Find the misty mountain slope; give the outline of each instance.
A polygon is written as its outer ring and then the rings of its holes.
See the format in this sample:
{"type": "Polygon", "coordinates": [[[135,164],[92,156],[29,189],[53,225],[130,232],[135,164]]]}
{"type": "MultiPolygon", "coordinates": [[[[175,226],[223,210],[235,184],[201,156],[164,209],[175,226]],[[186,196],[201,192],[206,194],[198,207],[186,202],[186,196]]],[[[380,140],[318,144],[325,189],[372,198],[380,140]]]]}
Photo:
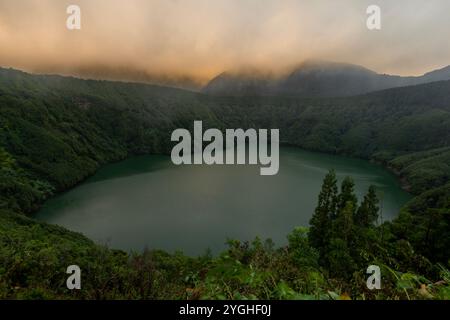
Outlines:
{"type": "Polygon", "coordinates": [[[428,82],[433,82],[438,81],[449,80],[448,78],[450,74],[450,66],[448,66],[443,68],[429,72],[425,74],[421,77],[419,82],[423,83],[428,82]]]}
{"type": "Polygon", "coordinates": [[[234,96],[253,96],[266,95],[273,91],[273,85],[275,80],[270,76],[259,73],[253,73],[249,72],[241,73],[237,73],[223,72],[223,73],[214,78],[202,89],[202,92],[213,95],[234,96]]]}
{"type": "Polygon", "coordinates": [[[368,69],[356,65],[318,62],[307,62],[293,72],[287,77],[276,84],[275,93],[279,94],[296,95],[307,97],[329,97],[350,96],[400,86],[406,82],[411,83],[409,78],[407,79],[399,77],[380,75],[368,69]]]}
{"type": "Polygon", "coordinates": [[[450,80],[450,66],[442,69],[433,71],[418,77],[405,77],[381,74],[360,66],[349,64],[320,61],[307,61],[288,74],[277,79],[257,74],[223,73],[212,80],[204,87],[203,92],[207,94],[225,96],[268,96],[281,95],[303,97],[341,97],[358,95],[391,88],[421,84],[438,81],[450,80]]]}

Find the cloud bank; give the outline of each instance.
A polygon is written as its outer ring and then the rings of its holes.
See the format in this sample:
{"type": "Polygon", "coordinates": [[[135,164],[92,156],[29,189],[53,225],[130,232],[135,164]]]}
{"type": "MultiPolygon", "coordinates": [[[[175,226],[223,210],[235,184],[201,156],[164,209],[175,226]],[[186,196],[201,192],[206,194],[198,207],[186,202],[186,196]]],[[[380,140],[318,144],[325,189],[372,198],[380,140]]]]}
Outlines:
{"type": "Polygon", "coordinates": [[[406,75],[416,75],[450,64],[450,0],[350,0],[346,1],[316,0],[312,1],[290,0],[44,0],[0,0],[0,66],[14,67],[34,72],[71,74],[79,76],[153,82],[154,79],[191,82],[193,86],[206,81],[223,71],[248,67],[278,72],[311,58],[355,63],[371,68],[379,72],[406,75]],[[382,10],[382,30],[370,32],[366,27],[366,7],[371,4],[378,4],[382,10]],[[66,7],[71,4],[80,5],[82,15],[82,28],[79,32],[66,30],[66,7]]]}

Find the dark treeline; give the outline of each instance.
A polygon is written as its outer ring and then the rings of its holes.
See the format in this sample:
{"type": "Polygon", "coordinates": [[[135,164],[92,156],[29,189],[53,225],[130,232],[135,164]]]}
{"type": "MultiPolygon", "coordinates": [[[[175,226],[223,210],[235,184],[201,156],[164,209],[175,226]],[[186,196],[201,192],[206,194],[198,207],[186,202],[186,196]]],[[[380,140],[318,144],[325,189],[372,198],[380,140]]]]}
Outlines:
{"type": "Polygon", "coordinates": [[[441,297],[443,291],[433,284],[448,276],[450,248],[450,82],[439,82],[413,87],[398,88],[352,98],[320,99],[303,99],[284,97],[212,97],[180,90],[147,85],[81,80],[56,76],[35,76],[12,70],[0,69],[0,243],[0,296],[26,298],[71,296],[64,286],[64,267],[77,260],[87,270],[92,289],[80,292],[78,298],[240,298],[325,298],[346,293],[354,297],[402,298],[441,297]],[[331,173],[326,177],[309,233],[301,227],[289,235],[289,247],[279,249],[258,240],[251,245],[231,240],[229,250],[215,259],[209,256],[193,258],[156,251],[132,255],[99,247],[84,237],[56,227],[37,222],[26,216],[36,211],[48,197],[73,186],[92,174],[102,165],[135,154],[168,153],[171,147],[170,134],[174,128],[191,128],[194,120],[202,120],[206,127],[229,128],[279,128],[282,141],[311,150],[355,156],[379,162],[392,169],[416,197],[401,210],[397,219],[379,226],[375,223],[377,211],[376,190],[371,189],[362,203],[357,203],[350,178],[345,180],[339,194],[331,173]],[[385,266],[392,284],[377,294],[364,289],[365,265],[370,261],[385,266]]]}

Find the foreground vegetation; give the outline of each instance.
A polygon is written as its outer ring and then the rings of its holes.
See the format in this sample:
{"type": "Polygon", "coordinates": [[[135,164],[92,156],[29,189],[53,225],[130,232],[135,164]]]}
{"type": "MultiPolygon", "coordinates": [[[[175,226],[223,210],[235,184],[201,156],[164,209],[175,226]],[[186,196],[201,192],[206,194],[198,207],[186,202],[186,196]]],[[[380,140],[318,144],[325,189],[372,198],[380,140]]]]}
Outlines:
{"type": "Polygon", "coordinates": [[[111,299],[196,299],[201,298],[224,299],[449,299],[450,220],[450,82],[441,82],[410,88],[394,89],[359,97],[321,100],[302,100],[294,98],[243,98],[211,97],[179,90],[143,85],[80,80],[69,78],[29,75],[13,70],[0,69],[0,297],[25,299],[54,298],[111,299]],[[288,236],[289,246],[276,249],[271,242],[257,239],[251,243],[229,241],[229,249],[215,258],[208,254],[197,258],[157,251],[129,254],[99,246],[83,236],[58,227],[35,221],[29,217],[48,197],[75,185],[93,173],[103,164],[122,159],[131,154],[166,153],[170,150],[170,132],[177,127],[191,128],[193,120],[199,119],[207,126],[221,128],[253,127],[279,128],[284,142],[313,150],[357,156],[380,162],[395,171],[407,187],[416,197],[404,207],[394,221],[376,225],[377,203],[375,190],[371,189],[362,203],[356,202],[351,179],[346,179],[339,190],[332,172],[326,177],[310,230],[298,227],[288,236]],[[83,271],[83,290],[71,292],[65,288],[66,266],[77,263],[83,271]],[[369,264],[380,265],[383,277],[382,290],[369,291],[366,287],[366,269],[369,264]]]}
{"type": "Polygon", "coordinates": [[[353,182],[349,177],[344,180],[339,194],[334,172],[330,172],[325,179],[315,213],[311,221],[311,230],[300,226],[288,235],[288,245],[277,249],[270,240],[262,241],[257,238],[251,243],[228,240],[228,249],[216,257],[206,253],[202,256],[194,258],[178,253],[172,255],[162,251],[148,251],[138,254],[112,250],[95,244],[84,236],[16,214],[0,213],[0,266],[0,297],[23,299],[450,299],[450,272],[444,265],[431,263],[428,259],[417,253],[407,241],[398,239],[396,235],[397,222],[376,226],[379,208],[375,190],[372,186],[359,207],[353,189],[353,182]],[[82,290],[71,291],[66,289],[66,267],[72,264],[80,265],[82,272],[82,290]],[[366,285],[366,268],[374,264],[381,267],[382,289],[370,291],[366,285]]]}

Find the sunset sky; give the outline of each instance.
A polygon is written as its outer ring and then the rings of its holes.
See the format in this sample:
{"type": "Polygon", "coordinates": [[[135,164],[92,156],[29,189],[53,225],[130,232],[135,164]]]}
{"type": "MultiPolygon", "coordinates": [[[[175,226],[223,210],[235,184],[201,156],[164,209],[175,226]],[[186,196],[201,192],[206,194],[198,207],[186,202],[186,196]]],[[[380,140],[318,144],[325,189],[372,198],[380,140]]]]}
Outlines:
{"type": "Polygon", "coordinates": [[[203,82],[226,70],[234,70],[244,67],[252,67],[278,72],[310,58],[354,63],[362,65],[382,73],[416,75],[450,64],[450,0],[350,0],[346,1],[256,0],[10,0],[0,0],[0,66],[17,68],[32,72],[70,74],[79,76],[133,80],[144,80],[153,76],[159,77],[190,78],[203,82]],[[382,31],[369,31],[366,27],[366,7],[371,4],[378,4],[382,10],[382,31]],[[82,15],[82,28],[79,32],[66,30],[66,7],[71,4],[80,5],[82,15]]]}

